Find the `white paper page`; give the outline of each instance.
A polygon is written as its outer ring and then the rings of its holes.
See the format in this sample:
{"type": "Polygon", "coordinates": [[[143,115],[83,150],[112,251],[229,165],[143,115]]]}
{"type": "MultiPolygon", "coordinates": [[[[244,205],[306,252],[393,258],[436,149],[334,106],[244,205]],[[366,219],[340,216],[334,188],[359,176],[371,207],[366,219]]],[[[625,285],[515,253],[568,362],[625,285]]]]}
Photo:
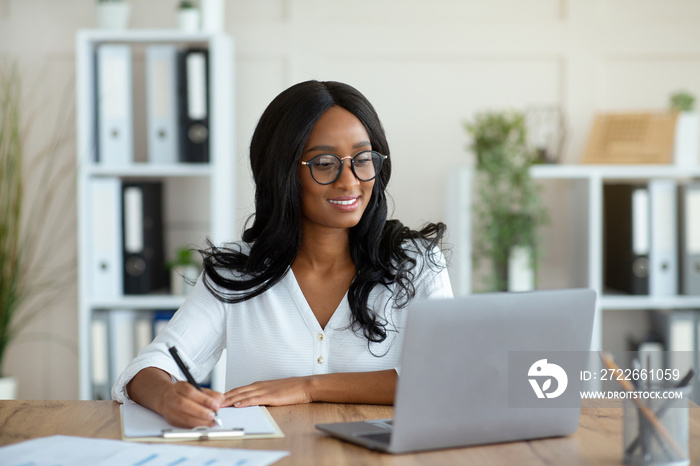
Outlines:
{"type": "Polygon", "coordinates": [[[103,439],[96,439],[66,436],[51,436],[31,440],[16,444],[0,447],[1,464],[5,466],[17,466],[30,464],[34,466],[83,466],[88,464],[95,466],[118,466],[131,465],[154,466],[177,464],[179,466],[233,464],[244,464],[248,466],[266,466],[274,463],[289,454],[285,451],[270,451],[239,449],[198,447],[169,444],[145,444],[103,439]]]}
{"type": "MultiPolygon", "coordinates": [[[[174,427],[167,423],[162,416],[127,399],[121,408],[125,437],[155,437],[160,436],[163,429],[170,429],[174,427]]],[[[240,408],[221,408],[218,413],[223,423],[223,429],[227,430],[238,428],[243,428],[246,435],[257,434],[274,434],[276,430],[263,410],[259,406],[240,408]]],[[[210,430],[219,430],[217,427],[210,430]]]]}

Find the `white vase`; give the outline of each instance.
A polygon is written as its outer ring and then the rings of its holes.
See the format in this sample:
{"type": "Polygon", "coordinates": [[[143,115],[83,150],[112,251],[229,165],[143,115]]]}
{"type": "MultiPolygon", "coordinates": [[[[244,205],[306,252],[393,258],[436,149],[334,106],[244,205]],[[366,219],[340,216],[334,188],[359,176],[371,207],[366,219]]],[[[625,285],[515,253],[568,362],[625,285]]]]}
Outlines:
{"type": "Polygon", "coordinates": [[[201,6],[202,16],[201,20],[202,30],[209,33],[219,33],[224,32],[225,8],[224,0],[202,0],[201,6]]]}
{"type": "Polygon", "coordinates": [[[191,292],[194,283],[197,279],[199,274],[199,267],[192,265],[185,266],[174,266],[171,272],[171,293],[174,295],[187,295],[191,292]]]}
{"type": "Polygon", "coordinates": [[[181,31],[190,33],[194,33],[200,31],[200,13],[198,9],[194,8],[184,9],[178,10],[178,16],[177,14],[178,23],[178,27],[181,31]]]}
{"type": "Polygon", "coordinates": [[[123,30],[128,27],[130,15],[130,4],[123,2],[108,2],[104,3],[98,3],[96,6],[96,11],[98,27],[102,29],[117,30],[123,30]]]}
{"type": "Polygon", "coordinates": [[[11,400],[16,399],[17,395],[17,380],[13,377],[0,377],[0,400],[11,400]]]}
{"type": "Polygon", "coordinates": [[[697,112],[681,112],[677,116],[674,143],[674,165],[681,167],[690,168],[698,166],[700,157],[700,118],[697,112]]]}
{"type": "Polygon", "coordinates": [[[532,252],[530,248],[525,246],[513,246],[510,251],[508,265],[508,291],[529,291],[534,290],[535,282],[534,271],[532,267],[532,252]]]}

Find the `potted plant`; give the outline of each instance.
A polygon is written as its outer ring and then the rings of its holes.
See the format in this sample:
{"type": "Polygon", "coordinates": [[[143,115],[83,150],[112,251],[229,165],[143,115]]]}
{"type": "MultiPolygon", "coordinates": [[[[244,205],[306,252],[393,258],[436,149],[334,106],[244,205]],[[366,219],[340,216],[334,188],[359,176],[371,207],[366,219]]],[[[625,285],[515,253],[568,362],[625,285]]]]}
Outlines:
{"type": "Polygon", "coordinates": [[[176,252],[174,260],[167,262],[166,266],[171,270],[171,293],[175,295],[186,295],[190,292],[200,273],[201,266],[195,259],[195,250],[188,247],[180,247],[176,252]]]}
{"type": "Polygon", "coordinates": [[[192,33],[200,30],[200,12],[196,5],[193,1],[183,0],[179,2],[177,18],[178,18],[178,26],[181,31],[192,33]]]}
{"type": "Polygon", "coordinates": [[[0,393],[0,398],[13,398],[12,391],[16,389],[16,381],[6,374],[4,363],[7,349],[34,318],[51,307],[76,280],[74,262],[57,264],[53,248],[67,239],[62,234],[69,223],[74,224],[68,215],[52,215],[58,207],[66,204],[68,196],[73,197],[70,187],[74,169],[73,158],[61,157],[59,150],[67,147],[71,136],[53,137],[49,145],[37,152],[25,153],[23,141],[29,138],[28,130],[23,124],[20,77],[16,66],[9,68],[0,66],[0,387],[8,388],[10,393],[0,393]],[[39,185],[37,190],[30,189],[39,185]]]}
{"type": "Polygon", "coordinates": [[[225,14],[225,0],[201,0],[201,26],[202,30],[208,33],[219,33],[224,32],[225,14]]]}
{"type": "Polygon", "coordinates": [[[695,96],[685,91],[679,91],[672,94],[670,98],[670,106],[672,111],[678,112],[676,123],[675,137],[674,142],[674,161],[676,165],[684,167],[692,167],[697,166],[700,149],[700,136],[699,132],[700,120],[698,113],[694,111],[695,96]]]}
{"type": "Polygon", "coordinates": [[[98,26],[103,29],[118,30],[125,30],[128,26],[130,15],[130,5],[123,0],[97,0],[96,11],[98,26]]]}
{"type": "Polygon", "coordinates": [[[541,200],[539,186],[530,178],[529,170],[536,159],[536,154],[527,144],[525,116],[517,111],[487,112],[477,114],[472,122],[465,122],[465,128],[473,139],[471,147],[476,156],[476,183],[474,260],[476,264],[485,259],[491,260],[491,273],[487,283],[488,289],[496,291],[520,291],[534,288],[539,255],[538,229],[546,220],[547,216],[541,200]]]}

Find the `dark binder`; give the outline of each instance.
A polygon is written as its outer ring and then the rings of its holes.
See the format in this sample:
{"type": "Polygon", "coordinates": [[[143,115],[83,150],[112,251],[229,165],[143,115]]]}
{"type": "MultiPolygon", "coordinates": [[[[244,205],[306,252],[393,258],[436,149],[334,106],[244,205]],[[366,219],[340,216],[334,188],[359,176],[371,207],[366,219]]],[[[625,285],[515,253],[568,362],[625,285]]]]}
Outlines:
{"type": "Polygon", "coordinates": [[[209,70],[208,50],[204,49],[194,48],[180,52],[178,65],[179,73],[178,83],[179,91],[180,147],[180,161],[188,163],[209,163],[209,157],[209,70]]]}
{"type": "Polygon", "coordinates": [[[606,184],[603,191],[603,234],[604,264],[604,286],[620,292],[637,295],[649,294],[649,286],[650,210],[648,187],[644,185],[606,184]]]}
{"type": "Polygon", "coordinates": [[[123,200],[122,204],[124,269],[124,293],[129,295],[138,294],[145,294],[167,288],[169,275],[164,262],[162,206],[162,184],[158,182],[145,182],[141,183],[124,183],[122,190],[123,200]]]}

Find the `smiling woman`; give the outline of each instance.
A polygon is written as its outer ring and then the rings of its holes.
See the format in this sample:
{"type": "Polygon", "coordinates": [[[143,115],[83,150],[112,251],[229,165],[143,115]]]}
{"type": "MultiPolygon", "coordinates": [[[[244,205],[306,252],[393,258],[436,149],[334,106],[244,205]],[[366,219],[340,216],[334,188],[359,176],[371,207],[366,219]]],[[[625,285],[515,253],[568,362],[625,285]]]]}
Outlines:
{"type": "Polygon", "coordinates": [[[342,229],[345,236],[349,235],[349,229],[358,224],[372,195],[376,173],[372,159],[371,146],[367,132],[359,119],[350,112],[338,106],[333,106],[321,116],[312,130],[303,153],[301,164],[308,166],[310,171],[302,170],[300,174],[302,203],[302,230],[307,223],[314,223],[321,227],[342,229]],[[345,160],[350,160],[350,170],[344,170],[345,160]],[[360,171],[362,178],[356,174],[360,171]]]}
{"type": "Polygon", "coordinates": [[[343,83],[308,81],[291,87],[277,96],[263,113],[251,141],[250,160],[256,187],[256,210],[250,226],[244,231],[242,241],[203,249],[204,271],[185,303],[150,346],[142,350],[113,387],[113,396],[121,402],[127,397],[162,414],[171,424],[182,426],[210,425],[215,411],[223,406],[280,405],[318,401],[393,404],[406,316],[405,307],[414,297],[449,297],[453,296],[439,244],[446,226],[432,223],[415,232],[396,220],[388,220],[385,189],[391,174],[391,157],[384,131],[374,108],[359,91],[343,83]],[[169,347],[175,345],[196,379],[205,378],[224,350],[227,355],[227,392],[197,391],[188,383],[171,381],[185,378],[168,354],[169,347]]]}

